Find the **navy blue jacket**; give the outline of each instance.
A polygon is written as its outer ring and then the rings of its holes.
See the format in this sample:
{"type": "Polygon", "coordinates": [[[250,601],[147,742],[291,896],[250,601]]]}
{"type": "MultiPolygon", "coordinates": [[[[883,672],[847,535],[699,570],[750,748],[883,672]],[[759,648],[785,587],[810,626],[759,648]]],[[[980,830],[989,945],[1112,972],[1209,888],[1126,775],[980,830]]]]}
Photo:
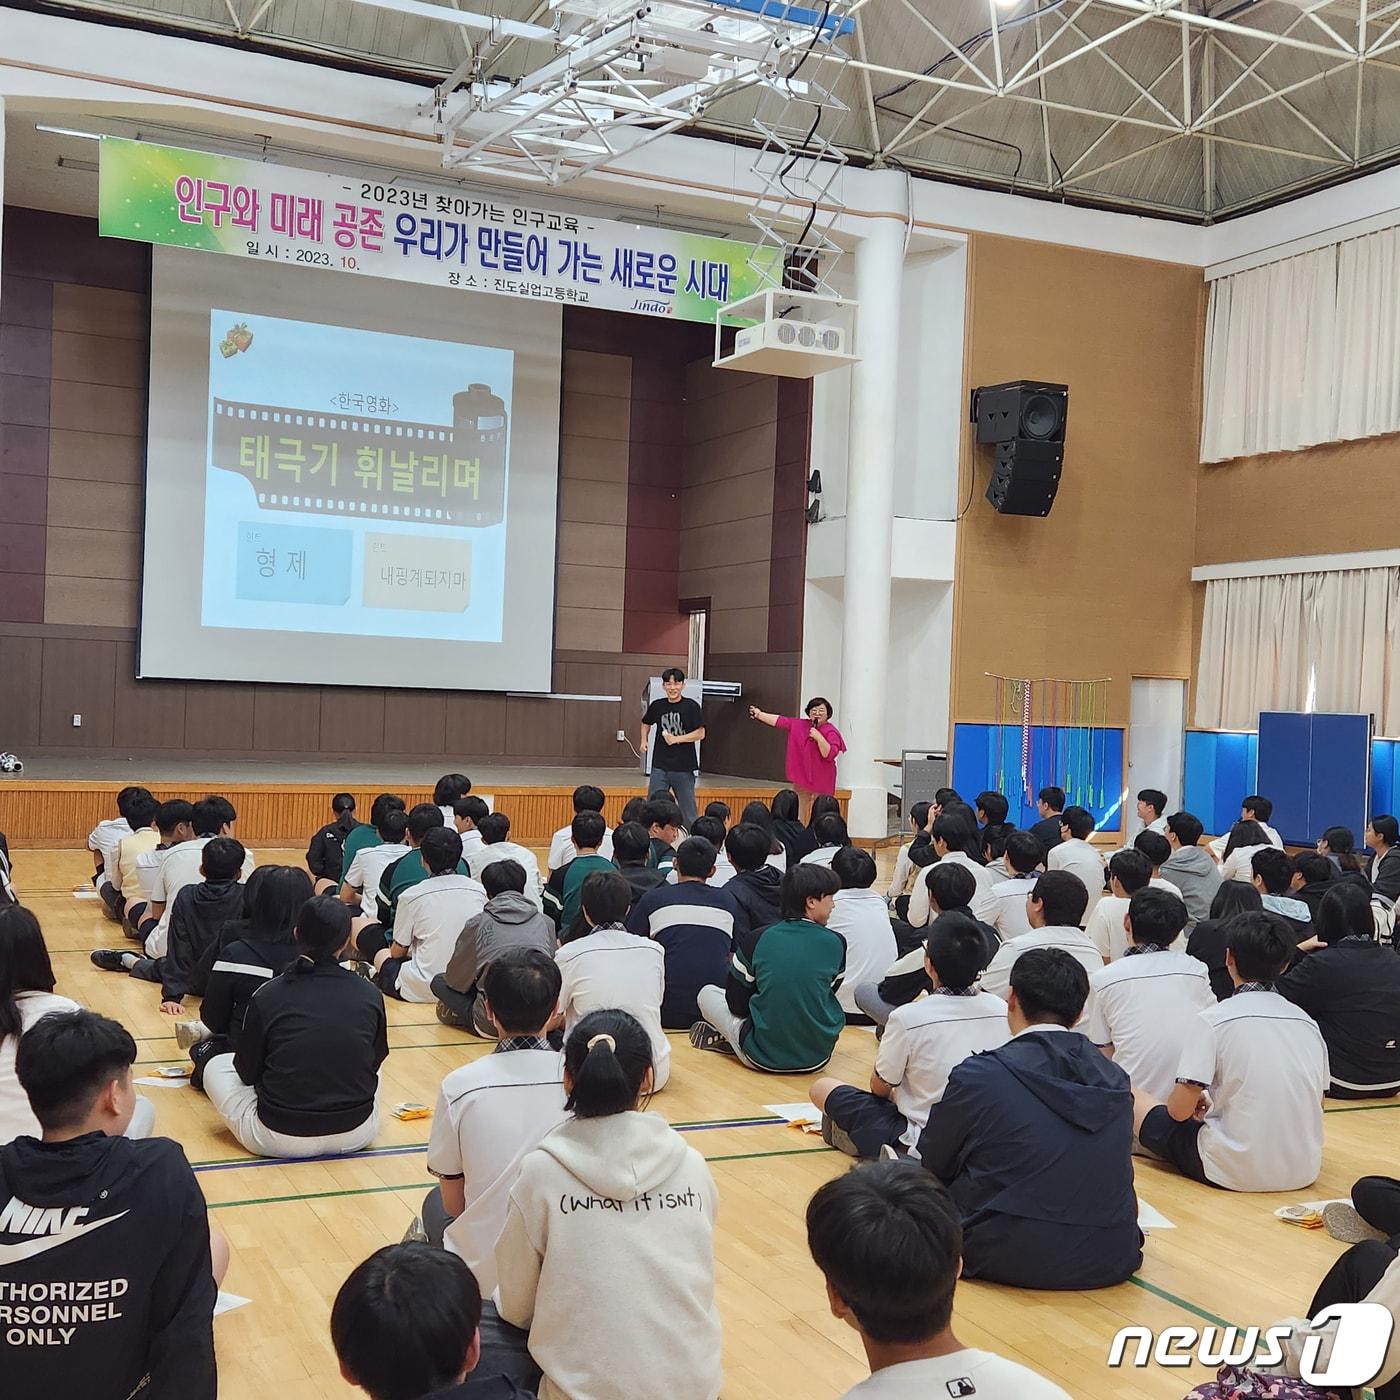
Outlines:
{"type": "Polygon", "coordinates": [[[1092,1288],[1121,1283],[1142,1263],[1132,1166],[1133,1101],[1127,1074],[1078,1032],[1056,1029],[1023,1033],[996,1050],[973,1055],[953,1070],[943,1100],[933,1107],[918,1148],[923,1164],[946,1184],[964,1219],[964,1274],[1034,1288],[1092,1288]]]}

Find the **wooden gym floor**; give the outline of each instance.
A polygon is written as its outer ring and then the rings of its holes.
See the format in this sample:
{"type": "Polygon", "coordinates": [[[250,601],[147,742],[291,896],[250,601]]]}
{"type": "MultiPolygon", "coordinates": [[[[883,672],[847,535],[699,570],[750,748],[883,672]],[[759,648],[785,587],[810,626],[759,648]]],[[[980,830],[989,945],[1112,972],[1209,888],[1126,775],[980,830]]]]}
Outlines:
{"type": "MultiPolygon", "coordinates": [[[[246,1156],[201,1095],[190,1087],[142,1089],[156,1105],[158,1132],[182,1143],[234,1253],[225,1289],[252,1301],[215,1322],[224,1400],[349,1396],[328,1341],[328,1307],[349,1269],[380,1245],[400,1239],[431,1180],[424,1168],[427,1122],[398,1123],[386,1110],[403,1099],[434,1102],[442,1076],[490,1047],[437,1022],[430,1007],[389,1002],[390,1045],[381,1094],[385,1125],[372,1152],[331,1162],[273,1163],[246,1156]]],[[[1104,1364],[1110,1340],[1123,1325],[1266,1324],[1306,1309],[1315,1285],[1343,1248],[1324,1234],[1280,1224],[1271,1213],[1287,1200],[1346,1195],[1357,1176],[1394,1169],[1400,1102],[1328,1109],[1324,1172],[1315,1188],[1289,1196],[1233,1195],[1193,1184],[1139,1159],[1138,1190],[1177,1227],[1150,1236],[1141,1273],[1122,1287],[1087,1293],[1031,1293],[975,1282],[959,1286],[955,1322],[961,1340],[1026,1362],[1085,1400],[1176,1400],[1206,1375],[1201,1368],[1110,1371],[1104,1364]]],[[[758,1075],[717,1054],[697,1052],[677,1033],[670,1085],[652,1104],[710,1161],[720,1190],[718,1270],[728,1400],[823,1400],[840,1395],[867,1373],[857,1335],[828,1315],[822,1283],[806,1254],[802,1213],[813,1189],[851,1164],[816,1138],[772,1121],[762,1104],[800,1100],[810,1080],[758,1075]]],[[[96,903],[73,898],[92,868],[87,851],[24,851],[17,854],[16,885],[43,923],[62,993],[124,1022],[139,1042],[138,1075],[181,1059],[154,985],[98,971],[87,959],[90,949],[118,942],[96,903]]],[[[876,1046],[870,1031],[851,1029],[844,1034],[830,1071],[863,1085],[876,1046]]],[[[300,851],[259,851],[260,862],[301,863],[300,851]]],[[[894,853],[879,852],[885,879],[894,853]]]]}

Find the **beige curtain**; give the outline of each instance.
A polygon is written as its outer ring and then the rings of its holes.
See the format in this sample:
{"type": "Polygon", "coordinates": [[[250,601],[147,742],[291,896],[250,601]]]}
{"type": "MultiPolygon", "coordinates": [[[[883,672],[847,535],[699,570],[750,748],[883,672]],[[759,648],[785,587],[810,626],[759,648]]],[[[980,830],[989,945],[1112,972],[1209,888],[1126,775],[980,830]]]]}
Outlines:
{"type": "Polygon", "coordinates": [[[1373,713],[1378,734],[1400,735],[1400,675],[1393,675],[1394,635],[1400,620],[1400,568],[1322,572],[1208,581],[1207,585],[1196,693],[1195,724],[1208,728],[1255,728],[1260,710],[1302,710],[1373,713]]]}

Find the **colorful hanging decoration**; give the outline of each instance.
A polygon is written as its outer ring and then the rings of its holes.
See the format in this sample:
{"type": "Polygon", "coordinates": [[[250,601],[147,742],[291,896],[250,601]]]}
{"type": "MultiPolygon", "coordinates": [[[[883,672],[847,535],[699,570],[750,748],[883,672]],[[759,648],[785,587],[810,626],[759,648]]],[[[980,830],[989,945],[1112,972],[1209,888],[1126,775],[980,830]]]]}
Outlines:
{"type": "Polygon", "coordinates": [[[1117,795],[1107,792],[1107,688],[1111,678],[1078,681],[1060,678],[1015,678],[988,673],[994,683],[994,703],[1000,735],[997,746],[996,775],[998,791],[1006,792],[1013,775],[1028,806],[1042,787],[1054,785],[1064,788],[1069,800],[1101,813],[1117,795]],[[1007,760],[1008,740],[1019,729],[1019,769],[1012,775],[1007,760]],[[1041,738],[1035,734],[1038,727],[1046,731],[1041,738]]]}

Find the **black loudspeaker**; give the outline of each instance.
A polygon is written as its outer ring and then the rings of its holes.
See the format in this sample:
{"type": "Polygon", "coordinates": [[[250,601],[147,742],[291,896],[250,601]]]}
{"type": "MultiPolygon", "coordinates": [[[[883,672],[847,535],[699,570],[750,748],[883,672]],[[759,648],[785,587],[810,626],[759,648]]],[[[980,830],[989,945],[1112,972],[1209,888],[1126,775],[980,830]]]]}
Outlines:
{"type": "Polygon", "coordinates": [[[1042,517],[1048,515],[1055,499],[1063,467],[1068,387],[1025,380],[974,389],[971,408],[978,444],[996,444],[995,462],[986,497],[999,513],[1042,517]]]}
{"type": "Polygon", "coordinates": [[[998,443],[1018,438],[1050,442],[1063,442],[1067,416],[1068,386],[1021,380],[999,385],[981,387],[973,391],[972,416],[976,426],[976,439],[979,444],[998,443]]]}
{"type": "Polygon", "coordinates": [[[1059,443],[1041,442],[1020,438],[996,444],[996,457],[986,497],[999,513],[1043,517],[1049,514],[1055,498],[1063,467],[1063,445],[1059,443]]]}

